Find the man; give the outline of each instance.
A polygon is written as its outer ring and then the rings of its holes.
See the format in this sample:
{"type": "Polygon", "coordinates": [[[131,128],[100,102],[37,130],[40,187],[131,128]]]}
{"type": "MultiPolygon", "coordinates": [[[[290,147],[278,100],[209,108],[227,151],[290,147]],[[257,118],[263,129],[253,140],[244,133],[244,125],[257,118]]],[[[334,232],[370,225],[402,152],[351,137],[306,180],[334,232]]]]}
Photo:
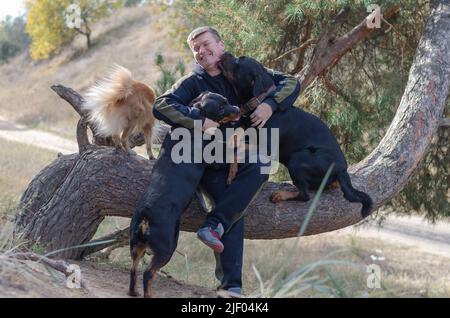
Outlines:
{"type": "MultiPolygon", "coordinates": [[[[216,276],[221,282],[221,288],[236,293],[241,293],[244,231],[244,220],[242,216],[246,209],[268,178],[268,174],[261,174],[262,162],[246,163],[239,164],[238,172],[232,183],[227,187],[228,165],[214,166],[203,164],[181,163],[173,166],[171,173],[175,176],[180,169],[193,169],[198,170],[196,183],[206,190],[216,204],[201,229],[197,233],[198,238],[214,250],[216,258],[216,276]],[[226,216],[234,215],[234,222],[229,222],[226,216]]],[[[153,110],[155,117],[174,127],[182,127],[193,129],[195,120],[201,120],[203,131],[218,128],[220,124],[202,116],[198,109],[188,106],[192,100],[203,92],[208,91],[225,96],[232,105],[238,105],[238,99],[232,87],[222,74],[219,65],[221,55],[225,52],[225,47],[217,30],[211,27],[201,27],[192,31],[187,40],[195,59],[197,63],[191,73],[181,79],[168,91],[157,99],[153,110]]],[[[274,112],[284,110],[292,105],[300,93],[300,83],[293,77],[268,70],[277,87],[254,111],[250,116],[252,127],[262,128],[274,112]]],[[[173,143],[163,143],[165,154],[169,153],[173,143]]],[[[171,160],[166,154],[157,160],[171,160]]],[[[177,206],[187,206],[188,202],[177,202],[177,206]]]]}

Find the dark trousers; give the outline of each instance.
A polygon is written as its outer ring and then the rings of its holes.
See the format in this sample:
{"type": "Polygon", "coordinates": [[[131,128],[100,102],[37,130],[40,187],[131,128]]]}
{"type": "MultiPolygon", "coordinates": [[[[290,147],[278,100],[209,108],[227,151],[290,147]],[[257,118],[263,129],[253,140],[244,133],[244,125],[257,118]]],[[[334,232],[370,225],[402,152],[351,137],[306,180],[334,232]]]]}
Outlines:
{"type": "Polygon", "coordinates": [[[221,282],[222,288],[242,287],[243,242],[244,238],[244,220],[243,215],[247,207],[268,179],[268,174],[261,174],[261,167],[269,165],[260,163],[241,163],[236,176],[231,185],[227,185],[226,181],[229,169],[229,164],[208,165],[204,163],[173,163],[171,156],[171,149],[177,141],[172,141],[168,135],[162,146],[162,150],[152,173],[158,177],[152,178],[148,187],[158,192],[159,180],[164,180],[169,183],[165,185],[164,200],[157,200],[153,207],[146,207],[154,211],[155,215],[164,215],[164,210],[176,208],[180,210],[173,214],[180,216],[192,199],[196,189],[200,185],[214,200],[215,208],[209,213],[204,225],[216,227],[219,222],[224,226],[226,232],[221,240],[225,247],[223,253],[216,255],[216,276],[221,282]]]}
{"type": "Polygon", "coordinates": [[[204,226],[210,226],[214,229],[220,221],[223,225],[226,231],[221,240],[224,245],[224,250],[221,254],[215,253],[216,263],[216,276],[221,282],[221,288],[242,287],[243,241],[244,243],[244,213],[246,209],[268,178],[268,174],[261,174],[261,167],[265,165],[257,161],[257,163],[245,163],[239,164],[239,169],[236,177],[230,185],[225,184],[228,174],[228,168],[223,169],[215,169],[211,167],[206,168],[201,182],[201,186],[214,200],[215,206],[206,219],[204,226]]]}

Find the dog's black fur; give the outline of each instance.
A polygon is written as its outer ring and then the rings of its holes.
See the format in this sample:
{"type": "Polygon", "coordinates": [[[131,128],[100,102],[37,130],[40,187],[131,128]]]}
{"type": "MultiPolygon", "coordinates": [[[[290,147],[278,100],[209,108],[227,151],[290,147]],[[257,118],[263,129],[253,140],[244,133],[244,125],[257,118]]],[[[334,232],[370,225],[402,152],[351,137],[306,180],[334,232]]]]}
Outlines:
{"type": "MultiPolygon", "coordinates": [[[[307,189],[318,189],[329,167],[334,163],[334,167],[327,183],[328,187],[338,182],[345,198],[349,201],[362,203],[361,216],[366,217],[372,209],[372,199],[365,193],[354,189],[347,171],[347,163],[335,137],[327,126],[319,118],[296,107],[290,107],[287,111],[274,113],[264,126],[268,128],[278,128],[280,141],[280,162],[287,167],[294,184],[300,190],[297,196],[288,198],[306,201],[310,199],[307,189]]],[[[272,79],[262,65],[254,59],[244,56],[237,58],[227,52],[221,58],[220,66],[225,77],[230,81],[240,98],[240,102],[244,103],[268,90],[274,83],[272,79]]],[[[275,192],[271,198],[272,202],[282,201],[275,192]]]]}
{"type": "MultiPolygon", "coordinates": [[[[167,158],[157,161],[153,170],[150,183],[145,193],[139,202],[131,221],[129,234],[130,240],[130,251],[133,264],[130,273],[129,296],[138,296],[136,284],[138,265],[148,247],[154,254],[151,263],[143,275],[144,297],[151,297],[151,285],[156,272],[170,260],[177,245],[181,212],[187,207],[180,204],[187,204],[192,197],[197,186],[194,180],[200,180],[202,169],[197,165],[186,165],[185,169],[177,169],[177,175],[171,175],[169,169],[175,164],[167,158]]],[[[192,106],[198,108],[203,116],[223,124],[236,119],[239,114],[239,107],[230,105],[227,99],[221,95],[205,91],[192,102],[192,106]]],[[[174,143],[168,136],[164,142],[174,143]]],[[[170,146],[163,151],[171,151],[170,146]]]]}

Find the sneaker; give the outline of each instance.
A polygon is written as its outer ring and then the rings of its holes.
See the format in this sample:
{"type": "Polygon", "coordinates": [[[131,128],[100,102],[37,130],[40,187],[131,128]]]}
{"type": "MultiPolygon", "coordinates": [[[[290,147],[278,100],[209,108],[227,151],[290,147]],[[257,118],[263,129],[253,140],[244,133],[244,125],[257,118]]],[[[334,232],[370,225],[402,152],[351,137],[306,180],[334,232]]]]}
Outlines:
{"type": "Polygon", "coordinates": [[[204,243],[218,253],[222,253],[224,248],[223,244],[220,240],[224,232],[224,228],[220,222],[217,227],[213,229],[210,227],[206,227],[200,228],[197,232],[197,237],[204,243]]]}

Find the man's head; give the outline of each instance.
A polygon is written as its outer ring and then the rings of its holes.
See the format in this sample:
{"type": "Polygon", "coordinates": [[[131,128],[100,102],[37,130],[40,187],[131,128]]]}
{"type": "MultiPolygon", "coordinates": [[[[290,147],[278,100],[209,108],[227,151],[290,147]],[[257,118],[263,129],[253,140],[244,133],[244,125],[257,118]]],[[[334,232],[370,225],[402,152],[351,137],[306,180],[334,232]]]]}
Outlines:
{"type": "Polygon", "coordinates": [[[217,30],[213,28],[208,26],[206,26],[197,28],[190,33],[187,40],[195,59],[205,70],[214,72],[218,70],[218,65],[221,56],[224,52],[224,44],[217,30]]]}

